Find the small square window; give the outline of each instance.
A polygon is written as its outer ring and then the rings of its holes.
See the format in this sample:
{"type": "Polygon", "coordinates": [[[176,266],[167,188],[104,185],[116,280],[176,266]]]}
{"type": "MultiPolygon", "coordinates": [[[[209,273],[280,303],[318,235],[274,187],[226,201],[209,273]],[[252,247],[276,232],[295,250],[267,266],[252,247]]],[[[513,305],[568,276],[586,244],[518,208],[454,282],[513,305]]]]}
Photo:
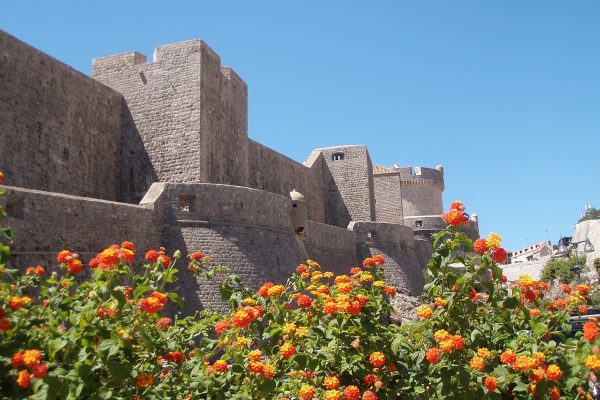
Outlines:
{"type": "Polygon", "coordinates": [[[339,161],[344,159],[344,153],[334,153],[332,156],[332,160],[337,161],[339,161]]]}
{"type": "Polygon", "coordinates": [[[182,212],[189,212],[193,211],[193,208],[194,196],[179,196],[179,211],[182,212]]]}
{"type": "Polygon", "coordinates": [[[423,225],[423,221],[421,220],[416,220],[415,222],[415,226],[418,227],[422,227],[423,225]]]}

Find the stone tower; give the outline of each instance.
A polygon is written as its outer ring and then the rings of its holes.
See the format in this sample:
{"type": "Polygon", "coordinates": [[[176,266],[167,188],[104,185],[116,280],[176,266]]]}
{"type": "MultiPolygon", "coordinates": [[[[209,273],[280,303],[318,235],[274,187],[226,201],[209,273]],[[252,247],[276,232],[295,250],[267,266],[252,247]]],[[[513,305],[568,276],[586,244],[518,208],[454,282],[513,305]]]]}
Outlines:
{"type": "Polygon", "coordinates": [[[219,56],[202,40],[192,40],[157,47],[152,62],[147,62],[146,57],[136,51],[94,59],[92,69],[94,78],[122,94],[125,101],[122,123],[123,131],[120,172],[122,201],[135,202],[140,200],[153,182],[162,181],[188,183],[210,182],[245,186],[247,181],[247,86],[232,69],[221,67],[219,56]]]}

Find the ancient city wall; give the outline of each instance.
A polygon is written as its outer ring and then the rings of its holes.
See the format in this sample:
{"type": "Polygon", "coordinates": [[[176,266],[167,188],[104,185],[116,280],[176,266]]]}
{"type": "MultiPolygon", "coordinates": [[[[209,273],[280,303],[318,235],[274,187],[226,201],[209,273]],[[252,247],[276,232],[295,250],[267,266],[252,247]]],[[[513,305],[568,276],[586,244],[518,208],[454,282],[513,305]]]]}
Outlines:
{"type": "Polygon", "coordinates": [[[394,223],[399,224],[404,224],[402,205],[401,181],[399,175],[394,173],[388,173],[384,174],[373,174],[375,199],[376,220],[380,222],[394,223]]]}
{"type": "MultiPolygon", "coordinates": [[[[302,244],[293,231],[291,221],[291,201],[286,197],[259,190],[234,186],[214,184],[185,184],[155,183],[142,201],[147,206],[153,205],[155,212],[164,216],[165,226],[163,233],[163,242],[171,249],[181,249],[184,255],[198,249],[213,258],[213,265],[229,265],[233,272],[240,276],[245,284],[255,289],[265,281],[283,282],[295,271],[295,266],[306,258],[302,244]]],[[[196,280],[186,271],[182,271],[181,287],[188,300],[189,311],[206,307],[222,308],[217,281],[196,280]]]]}
{"type": "Polygon", "coordinates": [[[303,165],[253,140],[248,140],[248,187],[259,189],[286,196],[294,189],[303,194],[306,199],[306,203],[308,214],[308,219],[318,222],[324,222],[325,209],[323,175],[323,166],[320,158],[309,167],[303,165]]]}
{"type": "Polygon", "coordinates": [[[160,236],[161,224],[155,217],[152,210],[139,206],[87,198],[5,186],[8,191],[5,196],[0,197],[0,204],[4,205],[9,216],[4,223],[13,229],[15,237],[11,262],[18,267],[37,265],[56,266],[56,254],[63,249],[70,249],[79,253],[86,262],[109,245],[127,240],[132,241],[140,254],[151,248],[155,248],[161,244],[160,236]]]}
{"type": "Polygon", "coordinates": [[[155,51],[153,62],[147,62],[145,55],[133,52],[100,58],[93,60],[93,77],[124,95],[127,104],[124,110],[121,179],[122,200],[132,202],[139,201],[151,184],[157,181],[184,182],[207,182],[245,185],[247,166],[246,154],[247,136],[247,86],[231,68],[221,67],[219,56],[201,40],[193,40],[159,47],[155,51]]]}
{"type": "Polygon", "coordinates": [[[95,198],[117,200],[118,180],[117,169],[120,144],[122,96],[114,91],[0,30],[0,170],[5,171],[7,183],[15,186],[95,198]]]}
{"type": "Polygon", "coordinates": [[[423,247],[416,248],[412,230],[407,227],[395,224],[371,222],[352,222],[348,228],[355,231],[357,238],[359,260],[379,254],[383,256],[386,260],[384,271],[387,281],[396,286],[399,291],[414,296],[420,295],[424,284],[423,268],[422,262],[417,254],[417,250],[422,251],[423,247]]]}
{"type": "Polygon", "coordinates": [[[348,274],[350,267],[360,265],[362,261],[358,259],[356,244],[356,235],[354,231],[347,229],[310,221],[307,221],[307,225],[303,240],[309,258],[319,262],[324,270],[340,274],[348,274]]]}

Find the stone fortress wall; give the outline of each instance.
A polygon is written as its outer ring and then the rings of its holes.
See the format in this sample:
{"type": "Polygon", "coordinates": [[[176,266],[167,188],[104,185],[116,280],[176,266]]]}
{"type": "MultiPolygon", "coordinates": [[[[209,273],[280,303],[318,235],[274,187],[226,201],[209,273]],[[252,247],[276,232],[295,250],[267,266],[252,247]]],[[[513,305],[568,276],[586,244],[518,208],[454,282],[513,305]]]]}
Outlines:
{"type": "MultiPolygon", "coordinates": [[[[254,288],[266,280],[284,281],[299,263],[308,258],[319,261],[324,268],[341,274],[370,255],[384,254],[388,279],[406,294],[419,295],[423,284],[422,272],[433,250],[428,235],[441,227],[443,169],[373,167],[366,145],[348,145],[314,150],[303,165],[248,138],[247,127],[247,86],[231,68],[221,66],[219,56],[199,39],[158,47],[151,62],[136,51],[93,60],[93,80],[0,31],[0,170],[6,171],[7,195],[2,200],[17,238],[12,261],[20,267],[38,263],[52,264],[53,255],[64,248],[77,249],[87,259],[109,244],[132,239],[141,253],[160,245],[187,253],[198,249],[210,255],[216,264],[228,265],[254,288]],[[417,216],[426,221],[427,235],[406,223],[417,216]],[[41,158],[28,165],[24,160],[31,154],[41,158]]],[[[194,280],[183,271],[182,288],[191,309],[222,306],[215,284],[194,280]]]]}

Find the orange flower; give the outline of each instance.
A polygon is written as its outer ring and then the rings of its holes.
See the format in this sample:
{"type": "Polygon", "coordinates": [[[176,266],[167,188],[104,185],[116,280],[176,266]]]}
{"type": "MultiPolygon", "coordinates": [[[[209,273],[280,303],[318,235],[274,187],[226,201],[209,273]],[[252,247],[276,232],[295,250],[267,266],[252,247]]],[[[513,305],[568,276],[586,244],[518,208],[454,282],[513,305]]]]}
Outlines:
{"type": "Polygon", "coordinates": [[[342,395],[339,391],[335,390],[326,390],[323,399],[326,400],[342,400],[342,395]]]}
{"type": "Polygon", "coordinates": [[[379,352],[373,352],[370,356],[369,358],[370,362],[374,367],[378,368],[382,367],[385,363],[385,357],[383,353],[379,352]]]}
{"type": "Polygon", "coordinates": [[[170,352],[166,354],[164,358],[168,361],[173,363],[176,364],[180,364],[184,361],[184,357],[183,353],[179,351],[174,351],[176,352],[170,352]]]}
{"type": "Polygon", "coordinates": [[[560,380],[563,374],[562,371],[558,365],[553,364],[549,366],[548,366],[546,370],[546,374],[547,378],[551,381],[556,382],[560,380]]]}
{"type": "Polygon", "coordinates": [[[479,357],[475,357],[471,359],[470,364],[469,364],[471,368],[477,371],[483,371],[485,367],[485,363],[483,359],[479,357]]]}
{"type": "Polygon", "coordinates": [[[447,301],[445,299],[438,297],[435,299],[435,303],[438,307],[443,308],[447,305],[447,301]]]}
{"type": "Polygon", "coordinates": [[[487,375],[484,381],[484,387],[485,385],[487,391],[490,392],[494,392],[496,389],[498,385],[498,384],[495,378],[491,376],[487,375]]]}
{"type": "Polygon", "coordinates": [[[30,377],[29,373],[25,370],[23,370],[19,372],[17,379],[17,383],[20,387],[25,388],[29,387],[30,381],[30,377]]]}
{"type": "Polygon", "coordinates": [[[551,400],[559,400],[561,395],[560,391],[557,387],[553,387],[550,391],[549,393],[551,400]]]}
{"type": "Polygon", "coordinates": [[[465,208],[464,204],[460,201],[453,201],[450,206],[450,210],[455,210],[461,212],[462,212],[466,209],[465,208]]]}
{"type": "Polygon", "coordinates": [[[507,365],[513,364],[516,360],[516,354],[511,350],[506,350],[501,354],[500,359],[502,363],[502,364],[507,365]]]}
{"type": "Polygon", "coordinates": [[[425,356],[429,363],[433,364],[437,364],[439,362],[440,350],[437,348],[431,348],[426,351],[426,352],[425,356]]]}
{"type": "Polygon", "coordinates": [[[473,247],[476,253],[481,254],[483,254],[489,251],[489,248],[486,242],[486,239],[480,238],[476,240],[475,240],[473,244],[473,247]]]}
{"type": "Polygon", "coordinates": [[[377,400],[378,398],[376,394],[374,392],[370,391],[365,391],[362,396],[362,400],[377,400]]]}
{"type": "Polygon", "coordinates": [[[449,224],[453,226],[459,226],[464,224],[468,222],[469,221],[467,216],[463,213],[457,210],[451,210],[450,212],[442,214],[442,218],[449,224]]]}
{"type": "Polygon", "coordinates": [[[298,396],[303,400],[311,400],[315,395],[315,390],[312,386],[305,384],[299,389],[298,396]]]}
{"type": "Polygon", "coordinates": [[[448,339],[452,336],[445,330],[439,330],[434,333],[434,337],[437,342],[440,342],[448,339]]]}
{"type": "Polygon", "coordinates": [[[263,369],[263,373],[262,371],[264,377],[271,379],[273,378],[276,371],[275,367],[273,365],[269,364],[264,364],[263,369]]]}
{"type": "Polygon", "coordinates": [[[217,335],[221,335],[224,331],[229,329],[232,327],[231,326],[228,320],[223,319],[225,320],[221,320],[216,323],[214,329],[217,334],[217,335]]]}
{"type": "Polygon", "coordinates": [[[258,292],[259,296],[266,298],[269,289],[275,285],[271,282],[265,282],[261,287],[258,292]]]}
{"type": "Polygon", "coordinates": [[[535,317],[539,316],[540,314],[540,310],[536,308],[533,308],[529,310],[529,312],[530,316],[535,317]]]}
{"type": "Polygon", "coordinates": [[[296,352],[295,346],[292,343],[288,342],[282,345],[279,352],[282,356],[283,357],[287,359],[291,358],[296,352]]]}
{"type": "Polygon", "coordinates": [[[351,268],[350,272],[353,276],[354,275],[361,273],[362,271],[360,267],[354,267],[352,268],[351,268]]]}
{"type": "Polygon", "coordinates": [[[397,293],[396,288],[393,286],[385,286],[384,288],[384,292],[389,296],[395,296],[397,293]]]}
{"type": "Polygon", "coordinates": [[[151,375],[144,373],[142,373],[137,376],[136,381],[136,387],[139,388],[144,388],[150,386],[154,384],[154,379],[151,375]]]}
{"type": "Polygon", "coordinates": [[[477,355],[483,359],[488,359],[492,357],[492,353],[486,348],[478,348],[477,351],[477,355]]]}
{"type": "Polygon", "coordinates": [[[166,331],[172,322],[171,318],[165,317],[161,318],[156,321],[156,324],[161,330],[166,331]]]}
{"type": "Polygon", "coordinates": [[[224,360],[216,360],[213,365],[213,370],[217,372],[227,372],[228,368],[228,365],[226,361],[224,360]]]}
{"type": "Polygon", "coordinates": [[[516,356],[516,358],[514,362],[513,367],[515,370],[524,371],[530,370],[536,366],[536,361],[532,357],[524,355],[518,355],[520,356],[516,356]]]}
{"type": "Polygon", "coordinates": [[[337,312],[337,303],[332,299],[328,300],[326,300],[323,305],[323,312],[327,314],[333,314],[337,312]]]}
{"type": "Polygon", "coordinates": [[[0,172],[0,184],[3,184],[4,182],[4,174],[1,170],[0,172]]]}
{"type": "Polygon", "coordinates": [[[368,268],[369,267],[377,266],[373,258],[365,258],[363,262],[363,266],[368,268]]]}
{"type": "Polygon", "coordinates": [[[372,257],[372,259],[375,264],[380,266],[385,264],[384,263],[385,261],[383,256],[379,255],[376,255],[372,257]]]}
{"type": "Polygon", "coordinates": [[[498,248],[494,250],[493,249],[492,257],[493,261],[499,264],[500,264],[506,261],[507,257],[507,252],[502,248],[498,248]]]}
{"type": "Polygon", "coordinates": [[[583,337],[591,343],[593,343],[598,335],[598,326],[597,322],[593,321],[587,321],[583,326],[583,337]]]}
{"type": "Polygon", "coordinates": [[[23,363],[28,367],[30,367],[37,363],[37,362],[41,360],[42,356],[42,354],[40,350],[35,349],[31,349],[23,352],[23,363]]]}
{"type": "Polygon", "coordinates": [[[589,294],[590,290],[590,286],[585,284],[578,284],[575,288],[575,290],[583,295],[585,295],[589,294]]]}
{"type": "Polygon", "coordinates": [[[72,259],[74,255],[75,254],[68,250],[63,250],[59,252],[56,259],[58,263],[66,263],[72,259]]]}
{"type": "Polygon", "coordinates": [[[561,289],[564,293],[569,294],[570,294],[572,290],[570,286],[567,284],[562,284],[561,287],[561,289]]]}
{"type": "Polygon", "coordinates": [[[326,376],[323,381],[323,385],[328,389],[336,389],[340,386],[340,381],[338,377],[336,376],[326,376]]]}
{"type": "Polygon", "coordinates": [[[153,292],[150,296],[144,299],[140,299],[138,302],[141,311],[145,312],[149,314],[155,313],[161,311],[166,303],[166,295],[158,292],[153,292]]]}
{"type": "Polygon", "coordinates": [[[358,387],[353,385],[348,385],[350,386],[345,387],[343,391],[344,397],[348,400],[358,400],[360,397],[360,391],[358,387]]]}
{"type": "Polygon", "coordinates": [[[431,307],[427,306],[420,306],[417,310],[417,315],[419,319],[428,319],[432,317],[432,311],[431,307]]]}
{"type": "Polygon", "coordinates": [[[83,264],[80,259],[75,258],[67,262],[67,270],[69,274],[74,275],[78,274],[79,273],[83,270],[83,264]]]}
{"type": "Polygon", "coordinates": [[[232,321],[233,325],[240,329],[244,329],[245,328],[251,323],[252,319],[250,315],[244,310],[239,310],[235,312],[231,318],[231,323],[232,321]]]}

